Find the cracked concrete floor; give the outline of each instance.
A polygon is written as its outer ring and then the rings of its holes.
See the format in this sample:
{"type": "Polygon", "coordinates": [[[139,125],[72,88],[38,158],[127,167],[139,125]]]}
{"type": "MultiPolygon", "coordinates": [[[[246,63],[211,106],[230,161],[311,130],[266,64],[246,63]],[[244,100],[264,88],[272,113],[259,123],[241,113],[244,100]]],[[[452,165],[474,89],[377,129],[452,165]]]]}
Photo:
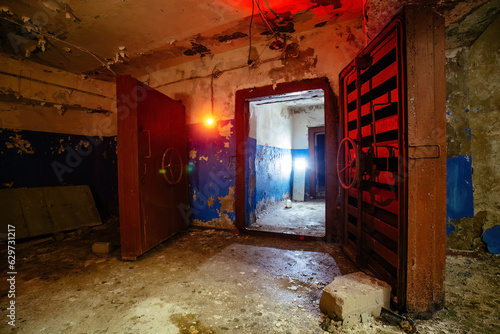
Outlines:
{"type": "MultiPolygon", "coordinates": [[[[321,315],[318,304],[323,287],[332,281],[335,276],[358,270],[335,245],[317,241],[293,241],[280,238],[234,235],[224,231],[188,229],[150,251],[134,262],[120,260],[120,248],[105,256],[98,256],[90,251],[93,241],[109,241],[119,246],[118,222],[114,221],[93,229],[81,236],[68,232],[64,240],[41,239],[17,243],[16,254],[18,275],[16,282],[16,328],[7,325],[7,280],[1,279],[0,287],[0,333],[162,333],[171,334],[240,333],[384,333],[405,333],[400,329],[373,318],[368,322],[351,327],[341,327],[321,315]]],[[[420,333],[500,333],[499,318],[500,257],[480,253],[477,258],[448,255],[446,285],[447,295],[445,308],[434,315],[433,319],[415,321],[420,333]]],[[[6,246],[0,250],[1,260],[6,264],[6,246]]]]}
{"type": "Polygon", "coordinates": [[[268,208],[262,213],[257,216],[257,221],[247,229],[252,230],[282,233],[318,237],[323,237],[325,234],[325,199],[316,199],[303,202],[298,202],[294,201],[291,208],[286,208],[284,201],[279,202],[268,208]]]}

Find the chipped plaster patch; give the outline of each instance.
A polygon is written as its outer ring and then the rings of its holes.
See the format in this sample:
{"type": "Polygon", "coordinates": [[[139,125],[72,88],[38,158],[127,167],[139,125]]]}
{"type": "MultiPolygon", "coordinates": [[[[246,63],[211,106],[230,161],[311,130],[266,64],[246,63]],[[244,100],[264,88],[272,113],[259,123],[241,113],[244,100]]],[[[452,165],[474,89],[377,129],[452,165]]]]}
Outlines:
{"type": "Polygon", "coordinates": [[[229,188],[229,194],[224,197],[218,197],[219,200],[221,204],[221,207],[220,211],[223,212],[234,212],[234,208],[235,196],[234,197],[235,191],[235,187],[233,186],[229,188]]]}
{"type": "Polygon", "coordinates": [[[13,135],[15,136],[9,136],[9,138],[10,142],[6,142],[5,144],[8,149],[17,148],[18,150],[17,154],[21,154],[25,153],[29,154],[33,154],[35,153],[33,147],[32,147],[30,142],[21,138],[21,135],[17,134],[13,135]]]}
{"type": "Polygon", "coordinates": [[[232,133],[231,129],[233,126],[231,122],[230,121],[227,125],[223,126],[223,127],[219,125],[218,127],[219,135],[228,139],[230,138],[233,132],[232,133]]]}
{"type": "Polygon", "coordinates": [[[225,142],[224,145],[225,148],[229,148],[229,142],[225,142]]]}
{"type": "Polygon", "coordinates": [[[219,218],[215,218],[209,221],[204,222],[198,219],[196,219],[192,221],[192,225],[196,226],[209,227],[217,228],[222,229],[234,229],[236,228],[234,224],[226,213],[222,213],[219,218]]]}
{"type": "Polygon", "coordinates": [[[208,201],[208,206],[211,207],[213,206],[215,199],[213,196],[209,198],[208,201]]]}
{"type": "Polygon", "coordinates": [[[200,156],[199,159],[200,160],[208,161],[208,157],[206,156],[200,156]]]}
{"type": "Polygon", "coordinates": [[[313,69],[317,67],[318,57],[315,53],[315,50],[312,48],[308,48],[301,51],[297,58],[287,58],[283,60],[281,66],[277,66],[272,68],[268,72],[269,77],[273,83],[273,89],[277,89],[277,81],[285,81],[289,82],[297,80],[297,78],[306,78],[310,73],[314,73],[313,69]]]}
{"type": "Polygon", "coordinates": [[[77,149],[82,146],[85,148],[88,148],[90,146],[90,142],[88,141],[80,140],[79,144],[77,145],[77,149]]]}
{"type": "Polygon", "coordinates": [[[189,157],[192,159],[196,159],[197,153],[197,151],[195,150],[190,150],[189,153],[189,157]]]}

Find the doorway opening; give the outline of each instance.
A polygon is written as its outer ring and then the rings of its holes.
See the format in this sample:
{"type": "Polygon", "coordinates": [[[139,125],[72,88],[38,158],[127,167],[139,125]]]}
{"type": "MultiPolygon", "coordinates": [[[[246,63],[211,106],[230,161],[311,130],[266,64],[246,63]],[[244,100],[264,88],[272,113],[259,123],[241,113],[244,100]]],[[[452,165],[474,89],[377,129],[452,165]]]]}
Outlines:
{"type": "MultiPolygon", "coordinates": [[[[312,200],[310,193],[310,175],[318,174],[312,167],[318,164],[308,158],[311,156],[309,145],[309,127],[324,127],[324,94],[321,89],[317,89],[248,99],[250,106],[250,113],[248,146],[256,154],[249,155],[246,162],[254,172],[251,177],[255,177],[255,205],[251,208],[250,219],[247,223],[247,229],[252,230],[323,237],[325,230],[325,199],[312,200]]],[[[313,152],[317,146],[312,146],[313,152]]]]}
{"type": "Polygon", "coordinates": [[[329,169],[335,170],[334,165],[328,162],[336,157],[336,126],[328,126],[329,122],[334,123],[332,99],[333,95],[326,80],[319,80],[284,84],[237,92],[236,115],[241,115],[236,120],[238,147],[238,171],[236,189],[236,200],[237,222],[247,231],[267,232],[322,239],[326,237],[330,239],[333,233],[335,210],[337,206],[338,188],[335,175],[328,173],[329,169]],[[242,113],[238,113],[238,107],[242,108],[242,113]]]}
{"type": "Polygon", "coordinates": [[[325,198],[326,188],[325,151],[325,126],[319,126],[317,127],[309,127],[308,132],[309,146],[308,144],[310,166],[311,166],[309,175],[310,177],[310,198],[317,199],[325,198]]]}

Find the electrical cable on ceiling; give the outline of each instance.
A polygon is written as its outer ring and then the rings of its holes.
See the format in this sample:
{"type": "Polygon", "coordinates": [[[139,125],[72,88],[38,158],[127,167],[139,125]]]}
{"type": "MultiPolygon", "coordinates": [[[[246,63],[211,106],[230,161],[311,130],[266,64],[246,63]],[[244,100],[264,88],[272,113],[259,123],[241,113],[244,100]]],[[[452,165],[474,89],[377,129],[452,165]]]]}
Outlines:
{"type": "MultiPolygon", "coordinates": [[[[39,31],[32,30],[30,31],[34,33],[54,40],[72,47],[82,52],[88,53],[90,55],[96,59],[101,65],[105,67],[112,73],[116,76],[117,75],[110,67],[106,62],[102,60],[95,54],[91,51],[81,47],[72,44],[49,34],[44,33],[39,31]]],[[[4,17],[0,17],[2,19],[9,22],[19,26],[25,28],[25,26],[14,21],[4,17]]]]}
{"type": "Polygon", "coordinates": [[[264,2],[265,2],[268,9],[274,14],[277,19],[281,20],[281,19],[277,13],[271,8],[269,3],[268,0],[264,0],[264,2]]]}
{"type": "Polygon", "coordinates": [[[276,37],[280,37],[278,33],[274,31],[274,30],[271,26],[267,19],[266,20],[265,14],[260,7],[260,5],[259,0],[254,0],[254,1],[257,6],[257,8],[259,12],[259,14],[264,22],[274,35],[276,37]]]}
{"type": "Polygon", "coordinates": [[[252,0],[252,12],[250,21],[249,32],[249,49],[247,63],[249,65],[251,65],[253,61],[251,59],[252,38],[252,27],[254,14],[255,4],[254,0],[252,0]]]}
{"type": "MultiPolygon", "coordinates": [[[[221,70],[217,70],[217,75],[214,77],[213,73],[206,75],[194,76],[173,81],[165,83],[152,87],[153,88],[158,88],[178,83],[186,81],[194,80],[199,79],[204,79],[209,77],[217,78],[224,73],[229,72],[240,69],[247,68],[248,68],[248,64],[245,64],[237,66],[226,69],[221,70]]],[[[279,61],[284,59],[281,55],[279,56],[259,61],[259,64],[263,64],[274,61],[279,61]]]]}
{"type": "MultiPolygon", "coordinates": [[[[275,40],[269,47],[272,49],[276,50],[284,48],[286,41],[286,37],[281,35],[277,30],[275,31],[271,25],[272,22],[276,29],[276,25],[273,21],[269,20],[266,16],[266,13],[261,9],[259,0],[253,0],[253,1],[257,6],[257,8],[262,19],[267,26],[269,30],[273,33],[275,40]]],[[[273,11],[272,11],[276,16],[279,20],[279,16],[273,11]]]]}

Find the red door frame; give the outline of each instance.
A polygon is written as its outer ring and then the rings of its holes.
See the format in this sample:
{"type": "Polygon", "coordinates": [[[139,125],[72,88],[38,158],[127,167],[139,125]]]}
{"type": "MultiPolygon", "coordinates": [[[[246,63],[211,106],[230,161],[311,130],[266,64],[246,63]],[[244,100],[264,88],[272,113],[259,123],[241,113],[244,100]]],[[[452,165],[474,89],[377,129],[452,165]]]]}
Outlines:
{"type": "Polygon", "coordinates": [[[338,143],[337,129],[338,123],[338,110],[337,99],[332,90],[327,78],[319,78],[300,81],[240,90],[236,92],[235,115],[235,123],[237,147],[236,156],[237,165],[236,178],[236,198],[235,202],[236,216],[236,227],[240,230],[246,230],[245,206],[247,198],[245,188],[246,165],[245,160],[246,143],[249,133],[249,103],[248,99],[318,89],[324,90],[325,110],[325,151],[326,159],[325,163],[326,181],[326,213],[325,240],[331,242],[340,242],[343,234],[343,227],[339,219],[339,213],[337,208],[338,190],[339,192],[337,172],[335,167],[338,143]]]}

